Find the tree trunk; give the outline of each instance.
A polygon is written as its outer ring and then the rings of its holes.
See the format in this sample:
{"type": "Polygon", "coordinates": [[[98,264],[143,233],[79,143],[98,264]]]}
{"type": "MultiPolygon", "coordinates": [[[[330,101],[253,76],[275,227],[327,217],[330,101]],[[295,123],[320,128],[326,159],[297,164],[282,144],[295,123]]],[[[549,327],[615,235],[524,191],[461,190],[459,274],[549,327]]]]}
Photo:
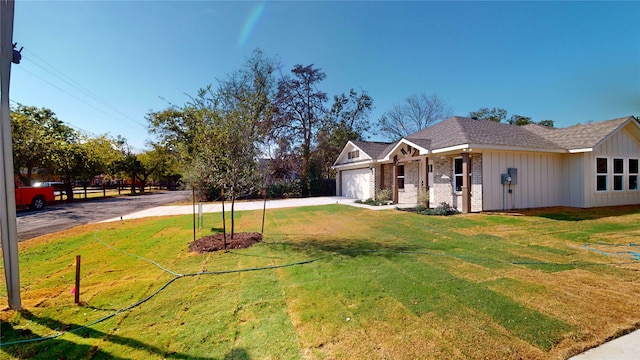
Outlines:
{"type": "Polygon", "coordinates": [[[65,191],[67,195],[67,200],[73,200],[74,196],[73,191],[73,189],[70,176],[68,173],[65,177],[65,191]]]}
{"type": "Polygon", "coordinates": [[[234,215],[235,197],[235,191],[234,187],[232,187],[231,196],[232,196],[231,201],[232,199],[231,210],[231,239],[235,238],[234,237],[234,224],[235,226],[234,219],[234,215]]]}

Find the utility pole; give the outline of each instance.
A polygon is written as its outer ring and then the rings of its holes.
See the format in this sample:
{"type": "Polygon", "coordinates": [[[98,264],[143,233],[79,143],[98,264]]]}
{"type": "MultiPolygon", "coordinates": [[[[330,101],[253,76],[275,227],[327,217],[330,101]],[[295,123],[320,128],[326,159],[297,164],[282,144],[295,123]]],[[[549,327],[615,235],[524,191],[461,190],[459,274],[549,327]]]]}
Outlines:
{"type": "Polygon", "coordinates": [[[14,0],[0,0],[0,123],[0,138],[2,143],[0,147],[0,156],[2,160],[0,184],[0,235],[2,242],[3,256],[9,308],[21,311],[20,282],[19,275],[15,199],[15,190],[11,130],[10,123],[9,90],[11,63],[15,61],[19,62],[19,55],[16,61],[13,41],[14,0]]]}

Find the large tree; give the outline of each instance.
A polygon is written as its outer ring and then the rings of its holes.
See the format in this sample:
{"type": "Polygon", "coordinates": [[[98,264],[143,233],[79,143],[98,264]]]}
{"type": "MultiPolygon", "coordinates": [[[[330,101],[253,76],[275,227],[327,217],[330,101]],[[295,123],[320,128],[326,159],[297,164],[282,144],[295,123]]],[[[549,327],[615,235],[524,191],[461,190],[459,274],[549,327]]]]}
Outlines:
{"type": "Polygon", "coordinates": [[[484,120],[488,120],[496,122],[502,122],[506,120],[507,111],[501,108],[495,108],[490,109],[485,107],[486,108],[480,108],[479,110],[468,113],[470,118],[475,118],[484,120]]]}
{"type": "Polygon", "coordinates": [[[474,111],[470,112],[469,115],[470,118],[475,118],[481,120],[487,120],[497,122],[504,122],[513,125],[522,126],[530,124],[535,124],[550,127],[554,127],[554,120],[542,120],[538,122],[533,121],[530,117],[515,114],[508,118],[507,117],[507,111],[501,108],[488,108],[484,107],[474,111]]]}
{"type": "Polygon", "coordinates": [[[452,107],[442,98],[435,94],[429,95],[423,93],[418,94],[414,94],[405,99],[403,103],[395,104],[392,109],[386,111],[378,121],[377,126],[380,134],[392,140],[396,140],[434,124],[450,116],[453,111],[452,107]]]}
{"type": "Polygon", "coordinates": [[[299,147],[302,161],[300,177],[302,182],[304,196],[310,195],[311,185],[309,179],[312,144],[324,118],[325,112],[324,104],[327,100],[327,93],[320,91],[316,86],[326,78],[325,73],[312,65],[304,66],[297,64],[291,71],[292,75],[283,77],[278,83],[278,90],[276,98],[274,121],[274,126],[276,137],[288,137],[299,147]]]}
{"type": "Polygon", "coordinates": [[[373,107],[373,100],[366,91],[362,91],[360,95],[352,88],[348,95],[342,94],[334,97],[333,105],[327,114],[321,127],[316,136],[317,140],[317,145],[313,155],[322,168],[323,178],[328,179],[333,177],[334,171],[332,168],[333,163],[348,140],[364,140],[367,129],[369,116],[373,107]]]}
{"type": "Polygon", "coordinates": [[[35,170],[44,168],[48,163],[54,143],[54,131],[61,122],[50,109],[40,108],[19,104],[11,111],[11,123],[14,169],[16,174],[24,184],[30,185],[32,181],[32,175],[35,170]],[[21,169],[26,170],[26,175],[21,174],[21,169]]]}

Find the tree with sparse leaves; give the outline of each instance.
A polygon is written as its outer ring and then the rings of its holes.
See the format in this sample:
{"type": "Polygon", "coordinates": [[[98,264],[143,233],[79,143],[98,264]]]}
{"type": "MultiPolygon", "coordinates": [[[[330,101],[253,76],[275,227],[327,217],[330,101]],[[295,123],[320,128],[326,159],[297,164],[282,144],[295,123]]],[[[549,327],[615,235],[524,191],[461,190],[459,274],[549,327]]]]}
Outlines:
{"type": "Polygon", "coordinates": [[[435,94],[429,95],[423,93],[410,95],[403,103],[394,105],[392,109],[385,112],[378,121],[377,125],[379,133],[391,140],[396,140],[418,131],[436,123],[450,116],[453,111],[452,107],[442,98],[435,94]]]}

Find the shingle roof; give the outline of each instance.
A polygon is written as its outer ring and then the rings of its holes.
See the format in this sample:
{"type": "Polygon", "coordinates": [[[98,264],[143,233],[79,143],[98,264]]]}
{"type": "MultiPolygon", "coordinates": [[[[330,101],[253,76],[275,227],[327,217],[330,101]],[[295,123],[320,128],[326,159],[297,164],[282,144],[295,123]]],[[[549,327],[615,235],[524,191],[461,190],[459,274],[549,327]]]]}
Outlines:
{"type": "Polygon", "coordinates": [[[392,143],[382,142],[371,142],[355,140],[350,141],[372,158],[377,159],[381,157],[389,151],[397,142],[392,143]]]}
{"type": "Polygon", "coordinates": [[[431,140],[431,149],[438,149],[465,144],[488,145],[516,146],[525,148],[556,149],[561,147],[542,136],[531,132],[519,126],[511,125],[485,120],[477,120],[469,118],[455,116],[410,135],[406,139],[412,139],[414,138],[431,140]]]}
{"type": "MultiPolygon", "coordinates": [[[[511,125],[485,120],[477,120],[469,118],[454,116],[436,124],[409,135],[405,139],[426,149],[433,150],[468,144],[475,146],[481,145],[492,146],[506,146],[530,149],[553,150],[564,150],[592,148],[621,126],[632,117],[628,117],[563,128],[554,128],[531,124],[524,126],[511,125]]],[[[391,151],[398,142],[391,143],[379,142],[351,141],[374,159],[382,159],[391,151]]]]}
{"type": "Polygon", "coordinates": [[[565,128],[553,128],[532,124],[524,126],[526,130],[544,137],[552,141],[565,149],[574,149],[591,148],[595,146],[624,123],[632,117],[626,117],[611,120],[586,124],[580,124],[565,128]]]}

